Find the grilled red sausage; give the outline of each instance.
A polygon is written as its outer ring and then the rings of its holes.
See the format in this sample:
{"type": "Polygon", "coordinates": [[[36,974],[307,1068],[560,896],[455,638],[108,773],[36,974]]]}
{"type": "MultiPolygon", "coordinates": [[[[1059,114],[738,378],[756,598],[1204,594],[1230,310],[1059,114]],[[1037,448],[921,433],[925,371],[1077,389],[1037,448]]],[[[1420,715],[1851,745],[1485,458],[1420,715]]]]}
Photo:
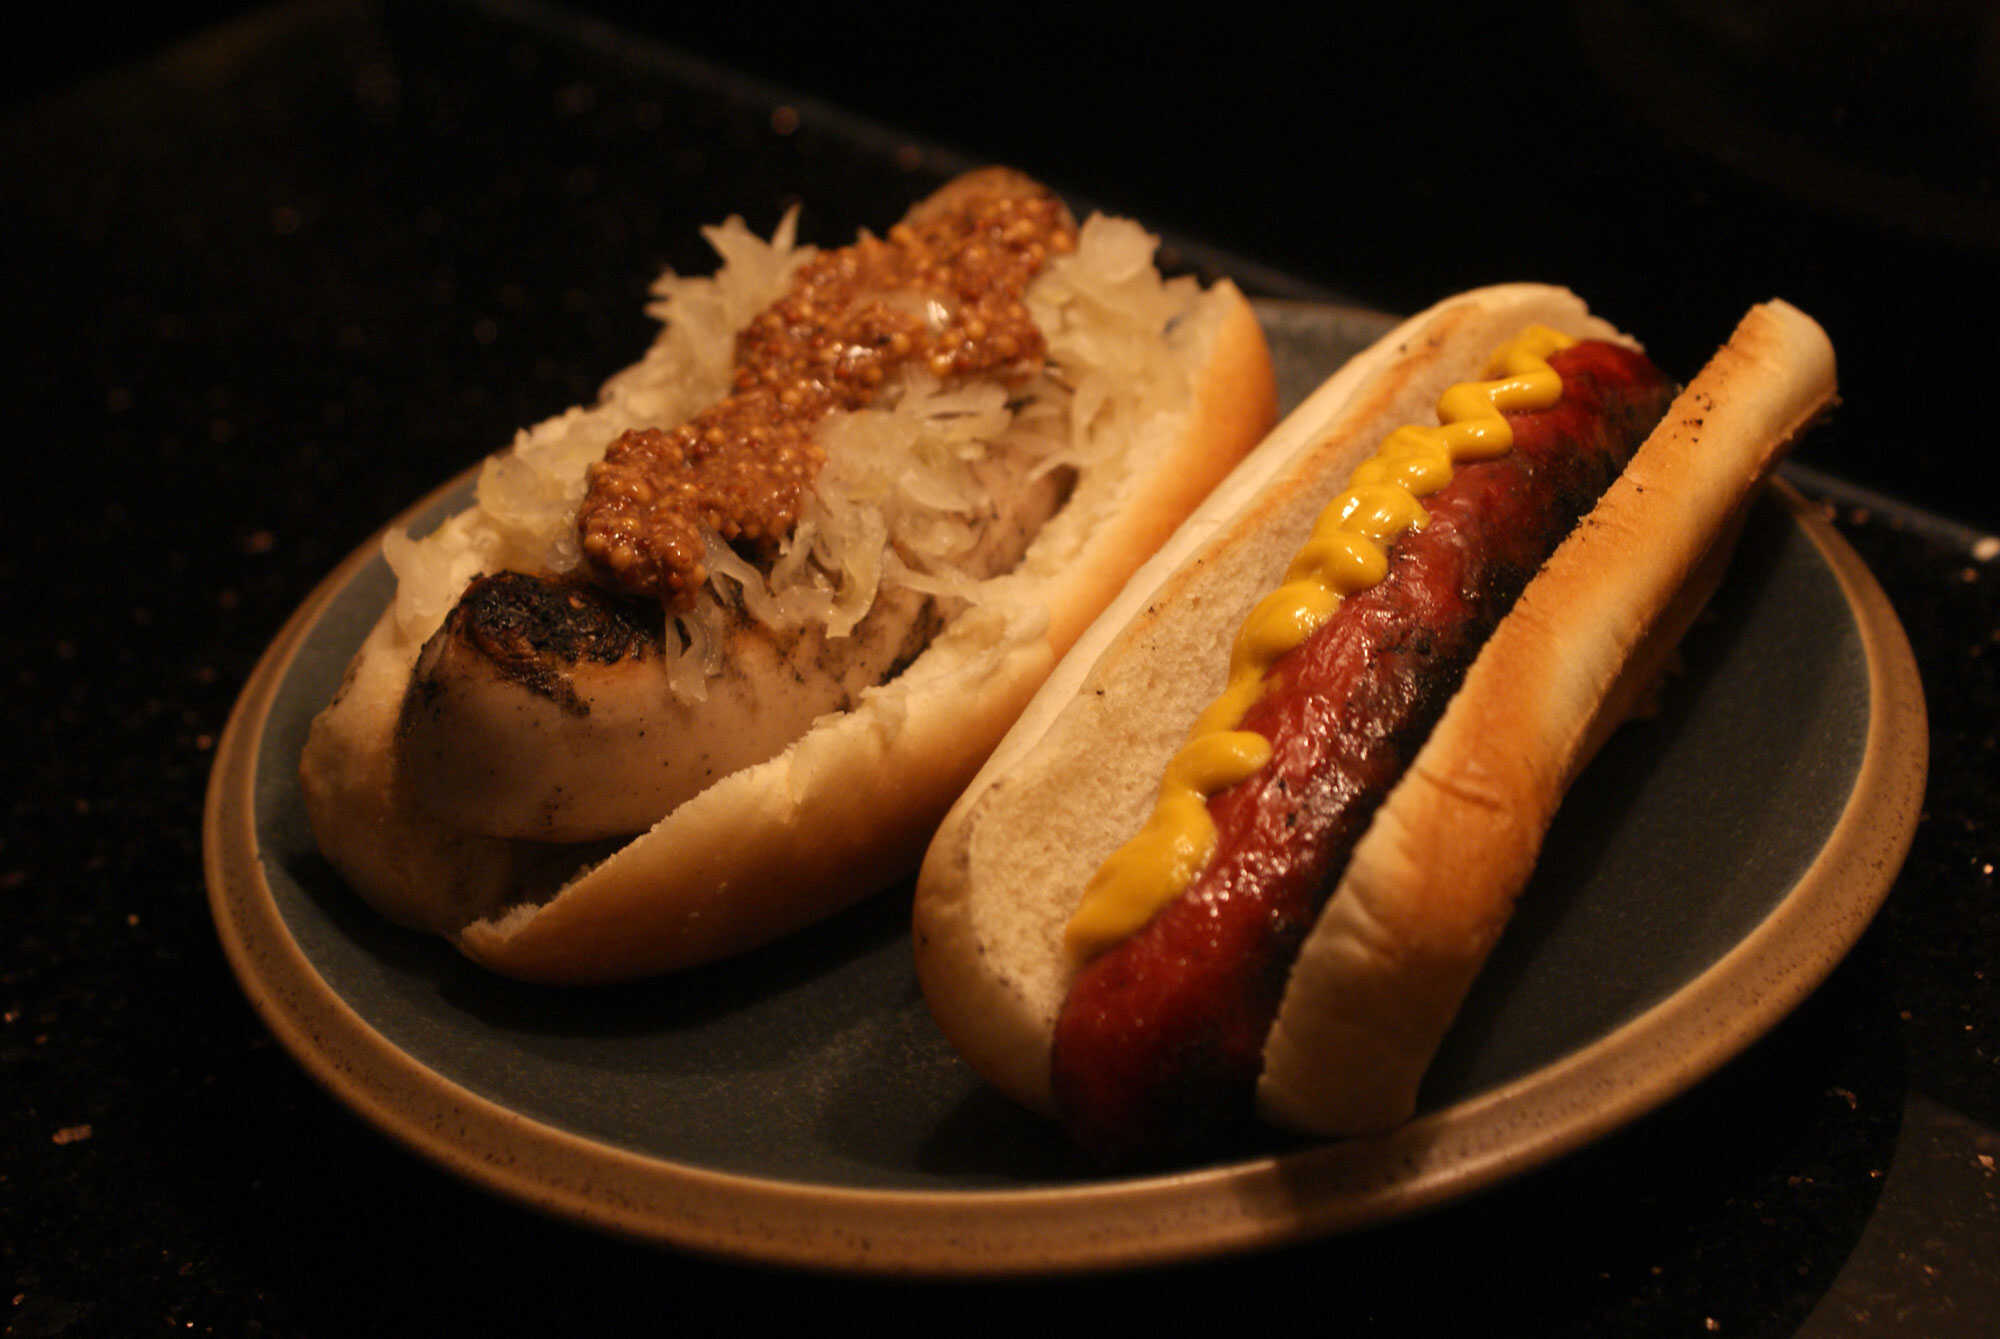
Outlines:
{"type": "Polygon", "coordinates": [[[1508,414],[1515,445],[1497,459],[1459,467],[1449,485],[1423,500],[1430,521],[1394,543],[1385,579],[1346,600],[1308,640],[1276,661],[1241,727],[1273,741],[1273,758],[1262,771],[1210,799],[1219,845],[1197,880],[1140,932],[1089,961],[1074,981],[1055,1031],[1052,1066],[1056,1099],[1078,1142],[1120,1162],[1169,1152],[1250,1117],[1261,1052],[1296,954],[1370,819],[1432,729],[1484,641],[1542,563],[1594,503],[1665,411],[1675,389],[1644,355],[1615,344],[1585,341],[1550,357],[1564,393],[1550,410],[1508,414]]]}

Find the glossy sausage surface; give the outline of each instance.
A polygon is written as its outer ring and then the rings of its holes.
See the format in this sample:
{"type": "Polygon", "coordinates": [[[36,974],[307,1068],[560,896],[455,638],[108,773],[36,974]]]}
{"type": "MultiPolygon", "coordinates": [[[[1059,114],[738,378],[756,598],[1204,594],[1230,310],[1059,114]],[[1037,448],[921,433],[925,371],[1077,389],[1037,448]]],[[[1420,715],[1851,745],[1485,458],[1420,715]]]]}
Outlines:
{"type": "MultiPolygon", "coordinates": [[[[1052,1076],[1057,1102],[1079,1143],[1115,1161],[1144,1160],[1249,1118],[1263,1044],[1298,951],[1362,832],[1442,713],[1484,641],[1546,558],[1591,507],[1665,411],[1675,388],[1643,355],[1619,345],[1586,341],[1549,359],[1563,379],[1563,398],[1547,411],[1507,414],[1516,440],[1498,459],[1459,467],[1450,483],[1424,500],[1429,522],[1396,542],[1384,580],[1349,598],[1307,641],[1275,662],[1241,727],[1273,741],[1272,762],[1208,802],[1220,837],[1215,853],[1188,889],[1139,932],[1089,961],[1073,983],[1055,1032],[1052,1076]]],[[[1217,629],[1217,645],[1225,650],[1231,629],[1217,629]]]]}

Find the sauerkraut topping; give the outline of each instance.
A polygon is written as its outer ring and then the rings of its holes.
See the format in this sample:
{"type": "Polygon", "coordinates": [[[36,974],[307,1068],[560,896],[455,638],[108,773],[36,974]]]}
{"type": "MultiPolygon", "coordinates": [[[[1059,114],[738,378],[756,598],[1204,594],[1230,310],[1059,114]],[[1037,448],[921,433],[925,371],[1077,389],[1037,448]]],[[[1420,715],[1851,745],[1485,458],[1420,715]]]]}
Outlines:
{"type": "MultiPolygon", "coordinates": [[[[1162,278],[1153,261],[1157,241],[1132,221],[1094,215],[1080,227],[1074,251],[1051,259],[1026,289],[1025,304],[1046,347],[1038,370],[1015,386],[981,380],[946,386],[925,367],[906,367],[866,409],[832,412],[818,435],[827,460],[802,500],[799,521],[773,555],[753,564],[712,529],[703,532],[707,582],[690,606],[662,614],[672,690],[683,701],[699,700],[723,664],[727,629],[745,616],[780,631],[817,623],[835,638],[849,635],[885,587],[906,587],[977,604],[992,585],[966,562],[989,525],[996,478],[1074,470],[1080,477],[1122,455],[1191,395],[1190,365],[1169,335],[1196,307],[1202,291],[1193,277],[1162,278]]],[[[736,217],[703,231],[721,260],[713,276],[661,275],[649,311],[664,327],[642,359],[606,382],[599,400],[529,427],[481,467],[473,504],[421,539],[392,529],[383,550],[397,581],[394,610],[399,635],[413,646],[433,634],[476,575],[507,570],[566,577],[585,565],[576,524],[589,468],[624,431],[682,424],[731,392],[734,336],[786,294],[796,270],[820,253],[796,243],[796,215],[788,214],[767,242],[736,217]]]]}
{"type": "Polygon", "coordinates": [[[1026,287],[1051,257],[1074,250],[1077,231],[1062,203],[1040,189],[1010,186],[1006,189],[975,191],[943,208],[920,209],[881,239],[865,235],[853,246],[817,256],[797,269],[787,293],[737,335],[731,392],[680,426],[626,431],[591,468],[578,522],[582,550],[600,576],[619,589],[686,608],[707,575],[713,536],[754,555],[771,556],[798,524],[804,495],[828,457],[818,429],[832,412],[864,409],[913,369],[945,388],[988,373],[1015,380],[1035,368],[1046,346],[1023,300],[1026,287]]]}

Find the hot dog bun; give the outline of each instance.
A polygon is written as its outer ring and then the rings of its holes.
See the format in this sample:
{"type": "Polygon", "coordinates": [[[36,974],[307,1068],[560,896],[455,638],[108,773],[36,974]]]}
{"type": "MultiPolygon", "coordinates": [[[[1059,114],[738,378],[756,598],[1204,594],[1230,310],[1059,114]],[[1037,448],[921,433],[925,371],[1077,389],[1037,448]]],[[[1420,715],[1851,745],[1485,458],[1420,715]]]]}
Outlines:
{"type": "MultiPolygon", "coordinates": [[[[1721,354],[1681,396],[1603,504],[1576,530],[1488,643],[1437,729],[1374,820],[1292,973],[1266,1052],[1258,1106],[1274,1122],[1323,1134],[1382,1129],[1410,1115],[1418,1080],[1505,920],[1563,790],[1691,617],[1745,502],[1784,446],[1833,396],[1832,353],[1816,324],[1777,302],[1753,311],[1721,354]]],[[[1620,338],[1567,291],[1509,284],[1462,294],[1410,319],[1344,368],[1288,418],[1152,560],[1057,669],[946,819],[922,866],[915,912],[918,975],[942,1030],[979,1072],[1022,1104],[1051,1113],[1050,1041],[1073,972],[1062,931],[1091,873],[1144,822],[1165,765],[1224,682],[1227,639],[1253,604],[1277,583],[1318,512],[1391,428],[1429,418],[1439,393],[1474,374],[1493,347],[1531,322],[1587,338],[1620,338]]]]}
{"type": "Polygon", "coordinates": [[[1741,509],[1787,445],[1828,406],[1835,385],[1833,351],[1820,327],[1795,308],[1777,301],[1754,308],[1683,394],[1598,505],[1550,560],[1488,641],[1442,719],[1376,817],[1301,954],[1267,1044],[1258,1102],[1268,1117],[1322,1134],[1377,1130],[1402,1122],[1414,1112],[1419,1081],[1534,867],[1544,835],[1564,794],[1605,733],[1649,680],[1719,578],[1741,509]]]}
{"type": "MultiPolygon", "coordinates": [[[[1136,284],[1147,312],[1167,312],[1139,350],[1165,388],[1122,402],[1117,388],[1075,411],[1089,434],[1065,501],[1007,573],[986,579],[899,674],[819,718],[777,756],[728,772],[633,839],[578,845],[489,836],[438,816],[453,806],[423,801],[399,752],[414,665],[446,614],[434,598],[416,615],[392,607],[358,651],[335,700],[315,722],[300,767],[309,816],[321,850],[354,888],[390,918],[446,935],[474,959],[511,976],[551,982],[603,982],[676,969],[747,949],[822,917],[909,872],[940,816],[1056,660],[1132,572],[1271,424],[1276,397],[1268,349],[1249,305],[1231,284],[1162,283],[1149,267],[1151,243],[1130,224],[1086,222],[1077,261],[1109,271],[1038,298],[1072,342],[1093,339],[1090,307],[1136,284]]],[[[662,347],[676,334],[671,324],[647,358],[609,383],[604,399],[529,431],[523,441],[607,442],[634,422],[633,405],[672,402],[678,393],[662,347]]],[[[484,566],[476,544],[485,520],[474,515],[441,558],[459,588],[484,566]]]]}

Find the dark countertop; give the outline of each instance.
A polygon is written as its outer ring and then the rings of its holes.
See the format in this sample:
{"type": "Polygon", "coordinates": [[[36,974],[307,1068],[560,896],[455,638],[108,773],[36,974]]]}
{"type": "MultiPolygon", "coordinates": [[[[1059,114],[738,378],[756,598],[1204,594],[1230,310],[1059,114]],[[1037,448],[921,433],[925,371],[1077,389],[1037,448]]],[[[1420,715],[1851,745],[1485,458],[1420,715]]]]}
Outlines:
{"type": "Polygon", "coordinates": [[[251,11],[155,54],[165,26],[47,69],[0,125],[10,243],[3,296],[17,332],[10,400],[26,407],[0,560],[10,793],[0,852],[0,1250],[4,1334],[532,1332],[759,1317],[803,1300],[888,1318],[882,1284],[773,1273],[604,1238],[473,1191],[376,1135],[305,1078],[244,1002],[211,930],[201,877],[201,798],[218,733],[256,656],[317,580],[389,515],[529,422],[588,395],[648,337],[637,296],[658,267],[704,264],[694,226],[739,208],[761,229],[801,198],[816,236],[835,239],[962,161],[1004,158],[1163,229],[1190,262],[1232,270],[1254,291],[1406,309],[1473,282],[1526,275],[1570,282],[1686,368],[1750,300],[1781,292],[1824,319],[1843,353],[1843,411],[1803,449],[1797,481],[1820,497],[1891,596],[1915,646],[1932,717],[1930,797],[1907,864],[1882,914],[1825,986],[1747,1055],[1647,1119],[1528,1178],[1420,1219],[1252,1257],[1101,1279],[905,1290],[890,1303],[1044,1314],[1088,1298],[1169,1316],[1250,1285],[1277,1299],[1311,1276],[1344,1329],[1373,1336],[1467,1324],[1501,1335],[1985,1335],[2000,1307],[2000,907],[1994,874],[2000,504],[1966,484],[2000,262],[1992,70],[2000,38],[1973,6],[1932,6],[1933,28],[1874,31],[1853,15],[1806,41],[1774,5],[1730,26],[1701,5],[1578,7],[1469,32],[1407,7],[1375,30],[1126,31],[1073,10],[1032,38],[998,20],[845,44],[832,19],[655,19],[639,7],[308,3],[251,11]],[[1463,75],[1490,52],[1510,74],[1463,75]],[[1042,101],[1017,101],[1032,67],[1042,101]]]}

